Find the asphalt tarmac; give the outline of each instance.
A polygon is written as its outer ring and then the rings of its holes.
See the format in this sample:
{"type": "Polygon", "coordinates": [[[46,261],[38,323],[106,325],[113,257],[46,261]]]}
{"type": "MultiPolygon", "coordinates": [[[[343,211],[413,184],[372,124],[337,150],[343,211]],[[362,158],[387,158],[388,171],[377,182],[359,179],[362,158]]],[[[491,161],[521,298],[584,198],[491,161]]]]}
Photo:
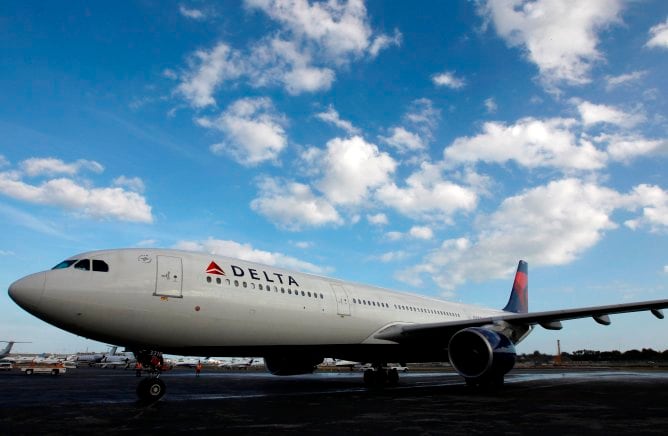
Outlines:
{"type": "Polygon", "coordinates": [[[449,372],[409,373],[401,375],[399,387],[371,390],[364,388],[360,372],[322,373],[304,376],[278,377],[262,372],[228,372],[204,371],[198,379],[192,370],[176,370],[162,376],[167,386],[167,394],[161,401],[149,406],[139,404],[135,398],[135,387],[138,381],[133,371],[79,368],[60,376],[40,375],[25,376],[16,370],[0,374],[0,434],[16,435],[25,434],[101,433],[108,434],[168,434],[201,431],[216,431],[237,434],[274,434],[278,432],[341,434],[588,434],[665,434],[668,430],[668,371],[618,371],[514,370],[506,378],[506,384],[501,390],[491,391],[467,387],[458,376],[449,372]]]}

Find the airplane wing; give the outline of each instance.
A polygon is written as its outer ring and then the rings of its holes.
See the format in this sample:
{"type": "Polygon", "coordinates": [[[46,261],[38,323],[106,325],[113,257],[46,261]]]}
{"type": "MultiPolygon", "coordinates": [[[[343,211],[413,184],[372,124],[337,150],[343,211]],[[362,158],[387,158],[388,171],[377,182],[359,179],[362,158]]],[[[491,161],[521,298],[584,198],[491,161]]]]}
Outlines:
{"type": "Polygon", "coordinates": [[[400,343],[438,340],[446,343],[456,332],[469,327],[478,327],[493,324],[505,323],[516,326],[527,326],[540,325],[546,329],[557,330],[562,328],[561,321],[582,318],[591,317],[601,325],[610,325],[609,314],[645,311],[651,311],[653,315],[660,319],[664,317],[661,309],[668,308],[668,299],[650,301],[602,306],[528,313],[501,312],[497,315],[482,318],[448,322],[421,324],[396,324],[388,326],[375,334],[373,338],[393,341],[400,343]]]}

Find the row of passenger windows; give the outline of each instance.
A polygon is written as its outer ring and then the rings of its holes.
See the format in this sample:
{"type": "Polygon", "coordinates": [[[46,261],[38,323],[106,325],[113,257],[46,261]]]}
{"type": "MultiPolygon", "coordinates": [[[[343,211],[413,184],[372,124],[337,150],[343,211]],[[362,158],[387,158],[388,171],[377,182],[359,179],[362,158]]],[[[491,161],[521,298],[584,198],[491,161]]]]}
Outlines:
{"type": "MultiPolygon", "coordinates": [[[[456,317],[462,317],[459,313],[452,312],[433,309],[416,307],[412,306],[400,305],[394,304],[394,308],[398,310],[402,310],[416,312],[427,313],[447,316],[456,317]]],[[[390,308],[389,303],[368,300],[362,299],[353,298],[352,300],[354,304],[358,304],[377,307],[390,308]]]]}
{"type": "MultiPolygon", "coordinates": [[[[324,299],[324,294],[313,292],[288,288],[280,287],[273,285],[273,292],[278,293],[299,296],[324,299]]],[[[252,282],[250,284],[245,281],[241,282],[237,280],[232,281],[227,278],[223,280],[227,286],[231,286],[232,284],[236,287],[250,288],[252,289],[265,290],[268,292],[272,292],[272,285],[267,284],[265,285],[261,284],[256,284],[252,282]]],[[[215,277],[215,284],[222,285],[223,281],[220,277],[215,277]]],[[[210,276],[206,276],[207,283],[212,283],[214,279],[210,276]]]]}
{"type": "MultiPolygon", "coordinates": [[[[232,281],[228,278],[223,279],[220,277],[216,277],[215,282],[218,286],[224,283],[228,286],[256,289],[271,292],[273,287],[274,292],[284,294],[324,299],[324,294],[313,292],[281,287],[274,285],[264,284],[247,283],[249,282],[236,280],[232,281]]],[[[459,313],[424,308],[394,304],[394,309],[416,312],[428,313],[454,317],[462,317],[459,313]]],[[[388,303],[363,299],[353,298],[352,303],[357,304],[375,307],[390,308],[388,303]]],[[[209,274],[206,278],[207,283],[212,284],[215,280],[209,274]]]]}
{"type": "MultiPolygon", "coordinates": [[[[75,269],[90,271],[91,269],[91,259],[84,259],[78,260],[74,259],[70,259],[62,262],[52,268],[53,270],[60,269],[65,269],[71,267],[73,264],[75,269]]],[[[107,263],[101,260],[97,259],[92,259],[92,271],[101,272],[109,272],[109,267],[107,263]]]]}

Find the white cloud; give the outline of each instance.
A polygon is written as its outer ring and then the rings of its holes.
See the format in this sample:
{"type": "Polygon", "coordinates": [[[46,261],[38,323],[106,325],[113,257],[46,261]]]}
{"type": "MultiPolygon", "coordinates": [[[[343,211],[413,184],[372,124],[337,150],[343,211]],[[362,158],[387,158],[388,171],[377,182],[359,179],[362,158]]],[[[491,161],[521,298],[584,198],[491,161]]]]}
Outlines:
{"type": "Polygon", "coordinates": [[[668,18],[666,21],[662,23],[658,24],[654,26],[649,30],[650,38],[645,45],[651,48],[668,48],[668,18]]]}
{"type": "Polygon", "coordinates": [[[201,20],[207,17],[205,15],[201,10],[193,8],[189,8],[183,5],[179,5],[179,11],[182,16],[192,19],[197,20],[201,20]]]}
{"type": "Polygon", "coordinates": [[[634,71],[630,73],[623,74],[616,76],[605,76],[606,84],[606,89],[609,90],[619,86],[626,85],[639,80],[646,76],[647,72],[648,71],[640,70],[638,71],[634,71]]]}
{"type": "Polygon", "coordinates": [[[642,208],[642,216],[625,222],[626,226],[634,230],[643,227],[649,227],[652,232],[665,231],[668,227],[668,192],[657,186],[643,184],[635,187],[631,193],[626,198],[629,208],[633,209],[638,208],[642,208]]]}
{"type": "Polygon", "coordinates": [[[367,219],[370,224],[377,225],[387,225],[389,222],[387,216],[383,213],[378,213],[371,215],[367,215],[367,219]]]}
{"type": "Polygon", "coordinates": [[[216,154],[228,153],[241,164],[251,166],[267,161],[275,160],[287,144],[286,134],[283,127],[286,123],[285,117],[276,112],[270,99],[266,98],[242,98],[233,103],[218,117],[214,119],[202,117],[195,121],[202,127],[217,129],[226,135],[226,141],[211,146],[211,151],[216,154]]]}
{"type": "Polygon", "coordinates": [[[584,126],[589,126],[602,123],[612,124],[627,128],[632,127],[644,121],[645,119],[644,115],[640,113],[635,113],[629,114],[615,107],[601,104],[594,104],[583,100],[577,107],[583,122],[584,126]]]}
{"type": "Polygon", "coordinates": [[[396,231],[391,231],[385,234],[388,240],[393,241],[397,241],[403,238],[404,237],[403,233],[396,231]]]}
{"type": "Polygon", "coordinates": [[[402,41],[402,34],[396,28],[392,37],[383,34],[376,37],[371,44],[368,49],[369,53],[372,58],[376,57],[380,51],[384,49],[393,45],[396,46],[400,46],[402,41]]]}
{"type": "Polygon", "coordinates": [[[39,185],[32,185],[19,180],[12,174],[0,173],[0,193],[13,198],[35,204],[51,205],[74,211],[84,216],[99,219],[109,218],[129,221],[151,223],[153,219],[150,206],[146,202],[144,197],[134,192],[129,192],[119,188],[92,188],[81,186],[66,178],[60,178],[49,180],[39,185]]]}
{"type": "Polygon", "coordinates": [[[267,178],[260,183],[260,196],[251,202],[251,209],[265,216],[280,227],[290,230],[298,230],[306,226],[315,227],[326,225],[339,225],[344,222],[334,207],[326,199],[315,196],[309,186],[300,183],[292,182],[283,183],[275,179],[267,178]]]}
{"type": "Polygon", "coordinates": [[[323,174],[323,178],[318,182],[317,186],[332,203],[352,205],[360,203],[365,199],[371,190],[387,182],[397,165],[390,155],[380,151],[376,145],[367,142],[358,135],[347,139],[334,138],[327,143],[327,149],[323,152],[320,162],[323,174]]]}
{"type": "Polygon", "coordinates": [[[434,108],[431,100],[424,98],[413,100],[407,111],[402,118],[404,126],[396,126],[389,128],[389,136],[379,136],[380,140],[395,148],[402,154],[419,152],[420,156],[426,148],[433,135],[433,131],[436,127],[440,116],[440,111],[434,108]]]}
{"type": "Polygon", "coordinates": [[[345,131],[351,135],[356,135],[360,133],[359,129],[353,126],[351,122],[346,120],[341,119],[339,113],[330,105],[326,111],[315,114],[317,118],[325,122],[333,125],[345,131]]]}
{"type": "Polygon", "coordinates": [[[668,274],[668,265],[665,265],[663,268],[663,272],[668,274]]]}
{"type": "Polygon", "coordinates": [[[413,101],[404,117],[407,122],[411,124],[425,136],[429,137],[431,133],[436,127],[441,115],[440,110],[435,108],[432,101],[426,98],[421,98],[413,101]]]}
{"type": "Polygon", "coordinates": [[[613,213],[619,210],[634,212],[640,208],[640,215],[624,223],[631,229],[647,227],[652,231],[665,231],[668,227],[668,192],[656,186],[638,185],[628,194],[622,194],[614,190],[589,182],[571,178],[555,181],[530,189],[504,200],[496,211],[490,215],[478,217],[479,228],[475,236],[447,240],[437,249],[428,254],[421,263],[402,271],[398,276],[408,283],[419,284],[423,281],[419,276],[426,274],[443,290],[449,291],[469,280],[478,281],[508,277],[514,270],[519,259],[525,259],[533,265],[561,265],[570,263],[598,243],[606,232],[619,227],[613,220],[613,213]]]}
{"type": "Polygon", "coordinates": [[[291,94],[296,95],[305,92],[314,92],[329,89],[335,78],[334,70],[325,66],[315,66],[313,57],[310,50],[304,48],[294,41],[275,36],[262,39],[250,48],[250,53],[243,61],[245,70],[251,85],[255,87],[261,87],[273,85],[281,85],[291,94]]]}
{"type": "Polygon", "coordinates": [[[314,243],[310,241],[297,241],[293,243],[297,248],[304,249],[308,249],[314,246],[314,243]]]}
{"type": "Polygon", "coordinates": [[[432,76],[432,81],[435,85],[448,87],[452,89],[460,89],[464,87],[466,83],[465,83],[464,79],[455,76],[454,72],[445,71],[445,72],[436,74],[432,76]]]}
{"type": "Polygon", "coordinates": [[[199,49],[188,58],[189,71],[184,72],[181,76],[181,82],[177,87],[177,91],[196,108],[200,108],[215,105],[214,92],[224,81],[240,77],[245,71],[245,65],[240,59],[240,53],[222,42],[220,42],[209,51],[199,49]]]}
{"type": "Polygon", "coordinates": [[[177,80],[179,77],[177,73],[174,70],[167,68],[163,70],[163,76],[169,79],[173,80],[177,80]]]}
{"type": "Polygon", "coordinates": [[[425,240],[429,240],[433,238],[433,232],[431,228],[426,226],[412,226],[408,233],[413,238],[425,240]]]}
{"type": "Polygon", "coordinates": [[[381,255],[372,257],[372,260],[378,260],[384,263],[396,262],[401,261],[410,256],[406,251],[398,250],[400,251],[392,251],[384,253],[381,255]]]}
{"type": "Polygon", "coordinates": [[[21,162],[20,167],[26,175],[33,177],[43,175],[49,176],[63,174],[73,176],[83,169],[98,173],[104,172],[104,167],[97,162],[89,160],[81,159],[71,163],[67,163],[59,159],[53,158],[31,158],[21,162]]]}
{"type": "Polygon", "coordinates": [[[469,280],[479,281],[507,277],[514,269],[519,259],[526,259],[534,265],[559,265],[569,263],[600,240],[604,232],[617,227],[609,216],[622,200],[622,196],[613,190],[572,179],[565,179],[531,189],[504,200],[498,210],[489,216],[479,219],[481,227],[475,239],[465,238],[444,241],[441,247],[425,257],[423,263],[408,270],[404,274],[427,272],[438,286],[448,291],[469,280]]]}
{"type": "Polygon", "coordinates": [[[122,175],[113,180],[113,186],[125,187],[132,191],[143,193],[145,189],[144,183],[142,179],[138,177],[134,177],[130,178],[122,175]]]}
{"type": "Polygon", "coordinates": [[[487,112],[491,114],[496,112],[498,108],[497,104],[494,99],[495,98],[490,97],[485,100],[484,103],[487,112]]]}
{"type": "Polygon", "coordinates": [[[420,169],[407,178],[405,187],[399,187],[393,182],[385,185],[378,189],[376,196],[377,200],[407,216],[417,218],[434,218],[448,221],[451,215],[459,211],[470,211],[476,208],[477,202],[477,195],[473,190],[443,179],[441,174],[442,170],[439,166],[427,163],[423,163],[420,169]]]}
{"type": "Polygon", "coordinates": [[[293,39],[314,44],[323,51],[325,56],[337,63],[345,62],[349,56],[361,56],[367,51],[373,56],[377,55],[379,50],[390,45],[391,41],[397,40],[401,36],[388,37],[381,34],[372,41],[373,33],[369,25],[366,8],[361,0],[352,0],[344,3],[337,0],[310,3],[305,0],[245,0],[248,7],[260,9],[271,18],[281,24],[283,28],[293,39]]]}
{"type": "Polygon", "coordinates": [[[10,162],[8,161],[4,155],[0,155],[0,168],[4,167],[9,165],[10,162]]]}
{"type": "Polygon", "coordinates": [[[331,268],[323,267],[277,252],[272,252],[256,249],[252,245],[239,243],[234,241],[215,239],[210,237],[206,240],[200,241],[186,240],[178,242],[173,248],[190,251],[205,252],[212,254],[236,258],[251,262],[255,262],[267,265],[297,270],[310,273],[323,274],[331,271],[331,268]]]}
{"type": "Polygon", "coordinates": [[[593,139],[595,141],[607,144],[607,152],[612,160],[627,162],[636,157],[661,154],[668,154],[668,140],[655,140],[645,138],[639,135],[631,134],[602,134],[593,139]]]}
{"type": "Polygon", "coordinates": [[[565,170],[591,170],[603,168],[607,156],[587,141],[578,141],[573,130],[578,125],[575,119],[556,118],[541,120],[529,117],[518,120],[515,124],[507,125],[497,122],[488,122],[483,124],[483,132],[473,137],[459,137],[443,151],[446,162],[473,163],[480,161],[491,163],[502,163],[512,160],[520,165],[530,168],[549,166],[565,170]]]}
{"type": "Polygon", "coordinates": [[[492,22],[498,35],[505,40],[509,46],[522,48],[528,59],[538,67],[541,78],[548,84],[563,82],[570,84],[584,84],[590,81],[589,75],[593,63],[604,59],[597,47],[599,40],[598,33],[613,24],[622,22],[619,16],[623,3],[619,0],[598,1],[558,0],[489,0],[480,6],[479,13],[492,22]]]}
{"type": "Polygon", "coordinates": [[[394,127],[390,129],[391,135],[387,137],[380,136],[380,139],[403,153],[411,151],[425,150],[426,145],[420,136],[414,133],[408,131],[402,127],[394,127]]]}
{"type": "Polygon", "coordinates": [[[201,49],[188,56],[188,67],[178,75],[170,70],[169,76],[178,76],[180,83],[175,90],[196,108],[202,108],[216,104],[214,94],[224,81],[246,78],[253,87],[282,86],[291,94],[295,95],[307,92],[316,92],[329,89],[335,79],[335,68],[344,66],[368,53],[373,58],[384,48],[400,43],[401,35],[397,30],[392,37],[381,34],[375,36],[369,24],[364,4],[356,0],[343,3],[336,0],[311,4],[304,0],[246,0],[247,8],[262,11],[279,24],[279,30],[264,36],[244,49],[238,50],[221,41],[209,50],[201,49]]]}

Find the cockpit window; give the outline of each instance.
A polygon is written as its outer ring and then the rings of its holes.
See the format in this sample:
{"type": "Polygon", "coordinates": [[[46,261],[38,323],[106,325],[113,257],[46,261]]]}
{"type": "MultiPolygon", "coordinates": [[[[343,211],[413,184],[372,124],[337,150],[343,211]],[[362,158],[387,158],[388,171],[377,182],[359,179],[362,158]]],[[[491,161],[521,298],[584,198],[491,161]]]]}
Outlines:
{"type": "Polygon", "coordinates": [[[92,261],[93,271],[103,272],[107,272],[109,271],[109,267],[107,263],[101,260],[95,260],[95,259],[92,261]]]}
{"type": "Polygon", "coordinates": [[[67,260],[63,261],[52,268],[52,270],[60,269],[64,269],[68,268],[78,261],[75,259],[73,260],[67,260]]]}
{"type": "Polygon", "coordinates": [[[89,271],[90,269],[90,260],[88,259],[83,259],[79,261],[74,265],[75,270],[76,269],[86,270],[89,271]]]}

